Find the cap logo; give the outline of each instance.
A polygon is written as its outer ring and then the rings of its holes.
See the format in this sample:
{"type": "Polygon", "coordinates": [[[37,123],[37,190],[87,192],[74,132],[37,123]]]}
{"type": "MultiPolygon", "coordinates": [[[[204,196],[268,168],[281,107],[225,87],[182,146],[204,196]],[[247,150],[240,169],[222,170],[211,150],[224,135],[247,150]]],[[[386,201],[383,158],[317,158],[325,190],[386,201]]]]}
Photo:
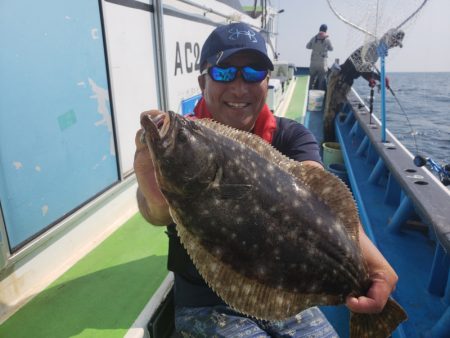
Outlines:
{"type": "Polygon", "coordinates": [[[228,38],[230,40],[235,40],[239,39],[241,35],[246,36],[247,36],[250,42],[256,43],[258,42],[255,36],[257,34],[252,30],[245,30],[241,31],[236,28],[233,28],[229,30],[229,32],[230,34],[228,38]]]}

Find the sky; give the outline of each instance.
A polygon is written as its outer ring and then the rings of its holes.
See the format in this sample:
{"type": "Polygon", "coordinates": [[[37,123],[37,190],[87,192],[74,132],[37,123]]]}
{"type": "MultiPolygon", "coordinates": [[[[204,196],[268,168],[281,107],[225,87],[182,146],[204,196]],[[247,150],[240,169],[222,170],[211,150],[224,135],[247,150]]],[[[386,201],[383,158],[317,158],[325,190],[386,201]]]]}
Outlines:
{"type": "MultiPolygon", "coordinates": [[[[342,64],[355,48],[355,38],[363,42],[362,34],[355,34],[355,30],[336,17],[329,7],[326,0],[271,0],[272,6],[285,11],[280,16],[278,27],[279,38],[277,45],[280,60],[291,62],[298,66],[309,66],[310,52],[305,47],[310,38],[317,33],[321,24],[327,24],[329,36],[334,47],[334,51],[330,52],[328,62],[330,66],[334,62],[335,58],[339,58],[342,64]]],[[[403,48],[397,48],[390,50],[386,61],[386,72],[450,72],[450,0],[430,0],[411,24],[405,27],[405,37],[403,41],[403,48]]],[[[340,1],[350,1],[348,0],[335,0],[336,5],[340,1]]]]}

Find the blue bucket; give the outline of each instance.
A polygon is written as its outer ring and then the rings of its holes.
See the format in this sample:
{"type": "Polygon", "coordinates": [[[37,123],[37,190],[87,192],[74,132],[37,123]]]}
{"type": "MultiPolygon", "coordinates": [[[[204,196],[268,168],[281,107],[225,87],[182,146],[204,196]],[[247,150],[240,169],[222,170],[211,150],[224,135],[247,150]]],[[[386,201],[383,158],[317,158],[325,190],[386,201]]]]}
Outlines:
{"type": "Polygon", "coordinates": [[[347,173],[345,165],[341,163],[332,163],[327,166],[327,170],[332,173],[338,177],[348,186],[349,186],[348,176],[347,173]]]}

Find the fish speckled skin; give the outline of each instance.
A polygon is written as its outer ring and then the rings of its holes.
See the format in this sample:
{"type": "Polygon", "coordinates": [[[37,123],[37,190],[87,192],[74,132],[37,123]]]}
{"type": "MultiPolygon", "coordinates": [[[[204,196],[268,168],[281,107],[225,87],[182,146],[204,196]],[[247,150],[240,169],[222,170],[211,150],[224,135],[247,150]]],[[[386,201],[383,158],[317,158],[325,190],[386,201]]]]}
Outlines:
{"type": "MultiPolygon", "coordinates": [[[[358,241],[358,214],[350,192],[340,180],[326,171],[288,159],[257,136],[230,128],[210,120],[189,120],[171,112],[165,113],[155,111],[142,118],[141,123],[145,130],[145,138],[155,163],[157,179],[161,190],[167,200],[181,240],[200,273],[214,291],[226,302],[238,311],[262,319],[283,319],[313,305],[342,304],[348,295],[365,295],[371,283],[358,241]]],[[[407,316],[395,301],[390,300],[380,315],[352,315],[351,337],[387,337],[407,316]]]]}

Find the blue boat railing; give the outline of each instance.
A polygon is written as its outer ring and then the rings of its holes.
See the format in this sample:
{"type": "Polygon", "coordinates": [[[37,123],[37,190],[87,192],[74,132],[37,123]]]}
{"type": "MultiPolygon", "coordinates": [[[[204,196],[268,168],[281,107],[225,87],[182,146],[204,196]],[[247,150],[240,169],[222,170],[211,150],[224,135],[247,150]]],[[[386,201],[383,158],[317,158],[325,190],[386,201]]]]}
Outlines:
{"type": "MultiPolygon", "coordinates": [[[[396,331],[396,336],[413,337],[425,334],[430,337],[450,337],[450,285],[449,281],[450,259],[450,192],[427,168],[414,166],[413,155],[388,131],[385,142],[381,141],[381,123],[375,116],[370,117],[369,110],[354,90],[348,96],[348,104],[344,106],[335,121],[336,134],[341,147],[353,193],[359,209],[361,220],[369,236],[393,264],[400,276],[398,291],[393,295],[403,303],[415,303],[410,300],[416,296],[418,304],[422,298],[433,313],[428,317],[428,324],[413,307],[405,309],[411,313],[409,322],[396,331]],[[417,266],[421,266],[420,272],[421,276],[415,276],[412,272],[417,266]],[[423,257],[418,257],[419,262],[414,262],[413,256],[417,254],[423,250],[423,257]],[[396,243],[404,243],[404,251],[395,247],[396,243]],[[424,287],[414,278],[426,281],[424,287]]],[[[424,305],[422,316],[426,309],[424,305]]]]}

